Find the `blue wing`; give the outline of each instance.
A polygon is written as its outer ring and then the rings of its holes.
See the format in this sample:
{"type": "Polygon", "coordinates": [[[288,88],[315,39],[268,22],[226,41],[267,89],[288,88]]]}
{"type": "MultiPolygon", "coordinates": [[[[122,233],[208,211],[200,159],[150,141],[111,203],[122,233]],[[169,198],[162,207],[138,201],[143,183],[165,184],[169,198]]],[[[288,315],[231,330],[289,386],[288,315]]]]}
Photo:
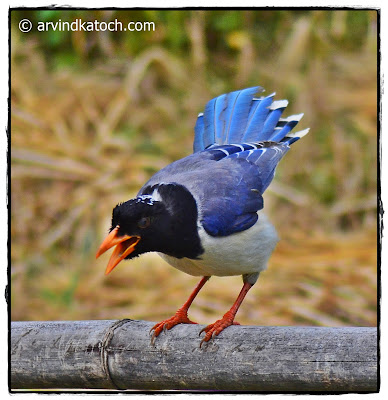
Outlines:
{"type": "Polygon", "coordinates": [[[205,230],[212,236],[224,236],[247,229],[257,221],[257,211],[263,208],[263,194],[273,179],[276,167],[281,159],[289,149],[288,143],[262,142],[237,145],[214,146],[205,151],[211,154],[220,166],[224,167],[228,171],[222,175],[222,185],[214,184],[213,188],[204,187],[208,194],[203,204],[202,219],[202,224],[205,230]]]}

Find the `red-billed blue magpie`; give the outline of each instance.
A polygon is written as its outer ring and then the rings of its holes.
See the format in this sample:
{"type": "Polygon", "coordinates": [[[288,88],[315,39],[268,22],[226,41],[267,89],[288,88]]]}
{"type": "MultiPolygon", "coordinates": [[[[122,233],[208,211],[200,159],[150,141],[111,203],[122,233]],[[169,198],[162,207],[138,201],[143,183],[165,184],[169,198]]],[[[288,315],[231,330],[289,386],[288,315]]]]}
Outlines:
{"type": "Polygon", "coordinates": [[[264,90],[260,87],[253,87],[218,96],[208,102],[203,113],[199,114],[195,128],[194,153],[167,166],[154,175],[140,190],[136,198],[117,205],[113,210],[110,232],[99,248],[97,257],[109,249],[116,246],[105,270],[107,275],[122,259],[129,259],[151,251],[157,252],[174,267],[188,274],[203,277],[189,298],[174,316],[153,326],[152,343],[162,331],[181,323],[194,323],[187,316],[188,309],[201,288],[212,275],[221,276],[242,275],[244,285],[236,301],[228,312],[219,320],[203,329],[200,333],[205,332],[201,345],[220,333],[225,328],[236,323],[234,319],[239,307],[250,288],[255,284],[261,271],[265,270],[269,259],[278,241],[276,230],[263,212],[263,194],[273,179],[277,165],[293,143],[308,133],[308,129],[295,133],[291,132],[304,114],[280,118],[288,103],[287,100],[273,101],[274,93],[268,96],[259,96],[264,90]]]}

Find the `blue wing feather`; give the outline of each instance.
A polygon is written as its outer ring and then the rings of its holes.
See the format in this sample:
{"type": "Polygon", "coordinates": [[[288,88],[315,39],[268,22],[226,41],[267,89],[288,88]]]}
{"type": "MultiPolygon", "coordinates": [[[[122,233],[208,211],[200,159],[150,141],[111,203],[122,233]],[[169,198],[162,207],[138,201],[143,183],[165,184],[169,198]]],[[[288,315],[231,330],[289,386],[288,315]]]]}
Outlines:
{"type": "Polygon", "coordinates": [[[166,173],[171,180],[173,174],[176,180],[190,187],[200,200],[201,214],[201,222],[205,230],[212,236],[225,236],[248,229],[257,222],[257,213],[263,206],[263,194],[273,179],[277,165],[293,143],[306,134],[309,130],[293,133],[291,132],[301,118],[303,114],[280,118],[287,105],[287,100],[273,101],[274,94],[258,98],[254,95],[264,90],[258,86],[222,95],[209,101],[206,106],[203,114],[199,114],[195,128],[194,154],[170,165],[156,175],[154,179],[165,181],[166,173]]]}
{"type": "Polygon", "coordinates": [[[234,153],[226,157],[231,159],[235,158],[247,161],[255,166],[256,168],[255,174],[258,179],[256,187],[262,195],[273,179],[276,167],[281,159],[289,149],[289,145],[285,143],[261,142],[266,145],[271,147],[266,147],[234,153]]]}
{"type": "Polygon", "coordinates": [[[206,195],[206,201],[202,205],[202,216],[201,223],[207,233],[213,236],[226,236],[249,228],[258,220],[257,211],[263,208],[263,198],[257,187],[261,187],[260,180],[257,174],[257,168],[253,165],[242,159],[230,159],[227,157],[216,163],[220,165],[220,171],[213,170],[211,174],[216,174],[217,178],[223,180],[223,185],[202,185],[203,195],[206,195]],[[225,174],[224,170],[229,171],[229,174],[225,174]]]}
{"type": "Polygon", "coordinates": [[[214,138],[215,138],[214,143],[218,143],[222,141],[223,132],[225,131],[226,127],[227,121],[225,117],[225,109],[227,108],[228,96],[231,96],[229,95],[225,94],[220,96],[216,99],[215,106],[215,114],[216,118],[214,126],[215,127],[214,138]]]}
{"type": "Polygon", "coordinates": [[[286,107],[282,107],[275,109],[270,112],[264,124],[264,126],[260,135],[261,136],[261,140],[268,140],[275,141],[273,135],[279,119],[285,108],[286,107]]]}
{"type": "Polygon", "coordinates": [[[249,120],[245,130],[243,134],[242,141],[245,142],[251,142],[269,139],[262,135],[262,131],[267,117],[270,111],[268,107],[272,104],[273,98],[272,94],[260,100],[254,100],[259,103],[256,107],[249,120]]]}
{"type": "Polygon", "coordinates": [[[202,151],[213,145],[222,145],[234,143],[246,143],[264,141],[283,141],[288,140],[289,145],[297,140],[294,134],[290,140],[285,139],[295,125],[299,122],[301,115],[297,115],[284,119],[280,118],[287,104],[287,100],[273,101],[274,93],[268,96],[259,98],[255,97],[257,93],[263,91],[262,87],[257,86],[221,95],[211,100],[207,103],[204,113],[199,115],[195,129],[194,148],[194,152],[202,151]]]}
{"type": "Polygon", "coordinates": [[[195,135],[193,145],[193,149],[194,153],[204,149],[204,144],[203,140],[204,132],[204,120],[203,115],[202,113],[198,115],[198,116],[194,130],[195,130],[195,135]]]}
{"type": "Polygon", "coordinates": [[[253,97],[257,92],[259,88],[258,87],[254,87],[243,90],[237,92],[233,92],[234,96],[233,95],[232,101],[229,102],[230,106],[228,108],[229,113],[228,118],[229,122],[224,136],[226,137],[225,143],[239,143],[241,140],[241,129],[246,126],[253,97]]]}
{"type": "Polygon", "coordinates": [[[205,108],[203,117],[204,119],[203,144],[204,147],[200,150],[202,150],[215,142],[215,120],[216,122],[215,106],[217,99],[217,97],[208,102],[205,108]]]}
{"type": "Polygon", "coordinates": [[[203,218],[201,222],[204,228],[209,235],[217,237],[223,236],[227,236],[231,234],[236,233],[248,229],[256,223],[258,216],[256,212],[247,214],[235,216],[231,218],[226,214],[224,215],[228,218],[221,218],[221,215],[208,214],[203,218]]]}

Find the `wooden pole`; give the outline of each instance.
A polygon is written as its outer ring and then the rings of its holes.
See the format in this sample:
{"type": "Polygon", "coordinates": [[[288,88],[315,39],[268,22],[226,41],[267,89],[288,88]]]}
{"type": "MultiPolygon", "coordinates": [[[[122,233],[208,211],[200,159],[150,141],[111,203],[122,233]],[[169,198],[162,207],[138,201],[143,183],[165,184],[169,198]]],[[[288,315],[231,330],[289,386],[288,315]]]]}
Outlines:
{"type": "Polygon", "coordinates": [[[154,323],[143,321],[127,320],[101,321],[11,322],[10,359],[10,389],[126,389],[149,390],[205,390],[273,392],[378,392],[377,328],[356,327],[342,328],[231,326],[214,340],[199,347],[201,339],[198,335],[203,325],[180,325],[160,335],[152,347],[149,332],[154,323]]]}

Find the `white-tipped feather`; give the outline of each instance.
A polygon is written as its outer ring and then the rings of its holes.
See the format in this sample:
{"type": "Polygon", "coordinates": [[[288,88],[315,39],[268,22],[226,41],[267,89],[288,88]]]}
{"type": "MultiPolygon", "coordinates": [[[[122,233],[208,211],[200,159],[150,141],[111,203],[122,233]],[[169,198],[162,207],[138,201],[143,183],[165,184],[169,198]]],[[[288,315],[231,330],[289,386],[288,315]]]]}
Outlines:
{"type": "Polygon", "coordinates": [[[266,98],[270,97],[274,97],[276,94],[276,92],[275,92],[271,93],[271,94],[267,96],[263,96],[256,98],[258,97],[253,97],[252,100],[261,101],[265,99],[266,98]]]}
{"type": "Polygon", "coordinates": [[[229,152],[224,149],[218,149],[218,150],[223,152],[226,156],[229,156],[230,155],[229,152]]]}
{"type": "Polygon", "coordinates": [[[274,101],[268,108],[271,110],[275,110],[281,108],[286,108],[288,104],[288,100],[276,100],[278,101],[274,101]]]}
{"type": "Polygon", "coordinates": [[[296,121],[300,121],[304,115],[304,113],[301,113],[299,114],[290,115],[290,116],[284,118],[280,118],[279,121],[285,122],[296,121]]]}
{"type": "Polygon", "coordinates": [[[232,145],[240,148],[242,152],[243,150],[244,152],[244,147],[240,144],[232,144],[232,145]]]}
{"type": "Polygon", "coordinates": [[[291,132],[286,135],[286,137],[290,137],[291,138],[296,137],[301,138],[308,134],[308,133],[310,129],[311,128],[307,128],[301,131],[295,132],[291,132]]]}

